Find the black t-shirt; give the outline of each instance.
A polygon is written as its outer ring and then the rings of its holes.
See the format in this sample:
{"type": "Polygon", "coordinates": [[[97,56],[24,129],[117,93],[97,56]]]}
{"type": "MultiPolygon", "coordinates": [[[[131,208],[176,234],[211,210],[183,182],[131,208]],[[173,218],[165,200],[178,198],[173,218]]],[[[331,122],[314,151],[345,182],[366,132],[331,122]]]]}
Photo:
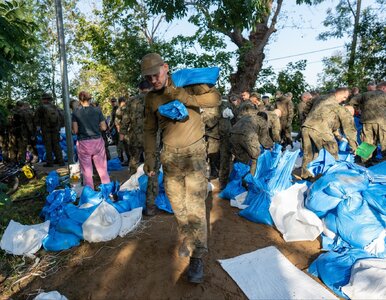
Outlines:
{"type": "Polygon", "coordinates": [[[100,122],[104,121],[105,119],[100,109],[101,108],[90,106],[81,106],[73,111],[72,118],[72,122],[76,122],[78,125],[78,140],[95,139],[101,137],[100,126],[99,127],[100,122]]]}

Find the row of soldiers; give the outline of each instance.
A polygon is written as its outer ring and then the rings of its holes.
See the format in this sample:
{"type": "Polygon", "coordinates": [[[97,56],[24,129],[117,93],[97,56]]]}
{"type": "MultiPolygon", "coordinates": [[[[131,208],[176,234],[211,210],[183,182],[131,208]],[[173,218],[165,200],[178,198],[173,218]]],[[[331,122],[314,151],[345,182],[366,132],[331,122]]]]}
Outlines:
{"type": "MultiPolygon", "coordinates": [[[[224,100],[219,108],[204,109],[202,114],[205,125],[208,157],[211,172],[210,177],[219,177],[221,189],[226,185],[232,163],[232,154],[235,160],[251,165],[251,172],[255,172],[257,160],[262,147],[271,150],[274,142],[282,144],[283,149],[292,144],[292,123],[295,113],[294,105],[292,101],[292,93],[286,93],[276,92],[273,103],[267,98],[262,97],[257,93],[245,91],[239,95],[229,95],[229,101],[224,100]]],[[[354,89],[355,93],[346,88],[340,88],[323,95],[307,92],[303,93],[297,107],[297,111],[301,129],[296,139],[301,140],[304,154],[301,176],[305,179],[313,176],[307,171],[307,164],[314,159],[323,147],[338,159],[338,142],[346,139],[354,155],[358,146],[357,131],[354,121],[354,115],[359,116],[362,127],[361,134],[361,141],[374,145],[381,144],[382,154],[386,158],[386,122],[385,118],[386,106],[386,83],[382,82],[365,92],[360,94],[358,89],[354,89]]],[[[369,160],[361,160],[367,165],[375,162],[374,157],[369,160]]]]}
{"type": "Polygon", "coordinates": [[[41,133],[46,152],[46,162],[45,167],[50,167],[57,163],[60,166],[64,166],[62,151],[59,144],[60,138],[59,130],[64,124],[64,115],[62,111],[52,103],[52,96],[46,93],[42,95],[40,104],[34,112],[28,103],[23,101],[17,101],[15,107],[9,107],[11,112],[8,118],[6,126],[3,127],[0,133],[0,146],[2,151],[3,159],[10,162],[24,164],[28,158],[32,163],[38,162],[38,154],[36,145],[37,139],[37,132],[41,133]],[[27,158],[27,153],[30,153],[31,157],[27,158]]]}

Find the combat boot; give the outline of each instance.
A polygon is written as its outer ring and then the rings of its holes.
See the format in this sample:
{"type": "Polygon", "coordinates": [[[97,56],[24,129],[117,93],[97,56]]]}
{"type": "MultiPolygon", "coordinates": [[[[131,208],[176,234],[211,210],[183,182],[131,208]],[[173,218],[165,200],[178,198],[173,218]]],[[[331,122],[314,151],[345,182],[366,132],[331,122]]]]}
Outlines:
{"type": "Polygon", "coordinates": [[[197,258],[191,257],[187,274],[188,280],[191,283],[199,284],[203,282],[204,272],[204,267],[203,262],[201,258],[197,258]]]}

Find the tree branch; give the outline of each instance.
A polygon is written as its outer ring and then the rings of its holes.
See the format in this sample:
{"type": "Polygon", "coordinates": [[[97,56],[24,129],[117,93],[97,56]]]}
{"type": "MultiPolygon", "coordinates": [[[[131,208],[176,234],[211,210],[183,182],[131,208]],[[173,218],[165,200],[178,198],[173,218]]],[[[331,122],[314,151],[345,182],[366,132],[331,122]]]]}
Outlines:
{"type": "Polygon", "coordinates": [[[350,2],[350,0],[346,0],[347,3],[351,12],[352,13],[354,18],[356,17],[356,15],[354,11],[350,2]]]}

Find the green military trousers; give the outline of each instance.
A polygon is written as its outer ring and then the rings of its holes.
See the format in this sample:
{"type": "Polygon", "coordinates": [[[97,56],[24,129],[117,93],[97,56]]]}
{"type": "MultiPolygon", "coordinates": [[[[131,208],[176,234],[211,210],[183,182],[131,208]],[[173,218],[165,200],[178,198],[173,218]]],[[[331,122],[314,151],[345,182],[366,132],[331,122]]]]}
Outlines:
{"type": "Polygon", "coordinates": [[[206,145],[205,140],[201,139],[191,145],[183,148],[174,148],[164,144],[161,154],[161,162],[163,167],[164,177],[164,185],[166,194],[169,199],[178,224],[179,232],[192,250],[192,257],[200,258],[207,250],[207,233],[206,206],[205,202],[207,193],[208,180],[206,176],[206,145]]]}

